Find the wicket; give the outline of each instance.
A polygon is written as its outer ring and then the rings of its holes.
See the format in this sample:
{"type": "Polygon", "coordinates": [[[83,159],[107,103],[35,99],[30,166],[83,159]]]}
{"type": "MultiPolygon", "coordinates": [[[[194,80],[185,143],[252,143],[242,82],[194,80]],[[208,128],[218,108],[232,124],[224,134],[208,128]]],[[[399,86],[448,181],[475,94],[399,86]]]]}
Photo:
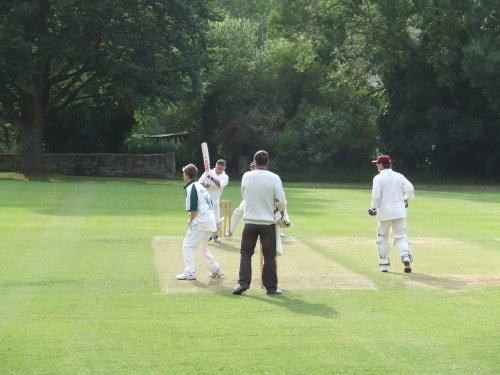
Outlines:
{"type": "Polygon", "coordinates": [[[221,217],[223,220],[223,225],[220,226],[219,231],[219,237],[226,236],[227,231],[230,229],[232,212],[232,202],[229,200],[221,200],[220,203],[220,211],[221,217]]]}

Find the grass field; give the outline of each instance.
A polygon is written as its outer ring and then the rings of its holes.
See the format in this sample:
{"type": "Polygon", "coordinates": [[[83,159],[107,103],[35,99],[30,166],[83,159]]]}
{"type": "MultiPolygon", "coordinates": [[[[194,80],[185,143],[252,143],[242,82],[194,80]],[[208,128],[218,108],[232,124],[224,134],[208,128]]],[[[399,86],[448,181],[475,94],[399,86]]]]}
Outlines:
{"type": "MultiPolygon", "coordinates": [[[[500,192],[498,187],[416,187],[416,200],[409,203],[408,234],[413,240],[414,272],[406,275],[394,254],[390,273],[378,272],[375,236],[376,219],[366,213],[370,200],[370,185],[284,184],[294,226],[286,231],[285,250],[278,269],[283,296],[266,296],[258,284],[258,253],[255,260],[255,283],[242,297],[230,294],[237,280],[239,234],[220,245],[209,245],[227,272],[225,278],[211,281],[200,263],[197,282],[177,282],[174,275],[182,271],[181,243],[185,230],[184,193],[181,181],[54,176],[30,181],[17,174],[0,173],[0,374],[429,374],[499,374],[500,365],[500,192]]],[[[239,204],[239,183],[231,181],[223,197],[239,204]]]]}

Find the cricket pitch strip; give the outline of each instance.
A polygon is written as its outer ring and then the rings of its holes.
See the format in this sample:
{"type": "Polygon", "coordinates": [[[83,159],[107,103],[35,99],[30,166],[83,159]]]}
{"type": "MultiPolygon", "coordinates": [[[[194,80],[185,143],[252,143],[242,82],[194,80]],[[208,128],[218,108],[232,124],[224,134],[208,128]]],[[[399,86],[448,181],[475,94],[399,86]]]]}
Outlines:
{"type": "MultiPolygon", "coordinates": [[[[221,279],[213,279],[209,277],[209,272],[203,264],[200,255],[196,254],[197,270],[197,280],[189,281],[179,281],[174,278],[184,270],[182,255],[182,247],[183,237],[163,237],[157,236],[152,239],[153,258],[155,267],[158,274],[161,293],[199,292],[204,291],[219,292],[224,291],[231,292],[236,285],[238,278],[240,254],[240,238],[224,238],[221,244],[209,243],[209,248],[226,273],[221,279]]],[[[348,290],[359,290],[363,289],[376,290],[374,283],[366,276],[356,273],[317,253],[304,243],[292,237],[284,237],[283,242],[283,256],[277,257],[279,286],[285,290],[323,289],[348,290]]],[[[250,291],[261,290],[260,276],[260,248],[257,244],[252,261],[253,278],[250,291]]]]}

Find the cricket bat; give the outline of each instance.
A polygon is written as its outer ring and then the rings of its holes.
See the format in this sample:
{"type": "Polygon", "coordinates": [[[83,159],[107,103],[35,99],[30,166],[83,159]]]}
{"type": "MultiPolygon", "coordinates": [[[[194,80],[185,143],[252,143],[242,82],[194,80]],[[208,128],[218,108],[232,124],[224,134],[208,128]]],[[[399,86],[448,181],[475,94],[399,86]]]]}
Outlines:
{"type": "Polygon", "coordinates": [[[208,149],[208,146],[206,142],[202,142],[201,145],[203,159],[205,172],[208,172],[210,169],[210,161],[208,149]]]}

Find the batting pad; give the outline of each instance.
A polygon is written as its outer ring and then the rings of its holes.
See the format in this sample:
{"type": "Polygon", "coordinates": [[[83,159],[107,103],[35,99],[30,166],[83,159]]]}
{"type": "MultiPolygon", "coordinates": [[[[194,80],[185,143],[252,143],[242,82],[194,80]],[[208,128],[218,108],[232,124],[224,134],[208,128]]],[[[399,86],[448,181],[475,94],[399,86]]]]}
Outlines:
{"type": "MultiPolygon", "coordinates": [[[[153,259],[158,276],[160,292],[165,293],[176,293],[210,291],[215,292],[227,291],[229,294],[237,284],[239,269],[241,239],[237,237],[223,238],[222,243],[218,244],[210,242],[208,247],[225,272],[224,276],[218,280],[210,278],[209,273],[202,261],[200,253],[195,255],[196,260],[197,280],[187,281],[180,281],[175,279],[176,275],[182,273],[184,269],[182,254],[182,247],[183,237],[163,237],[157,236],[152,239],[153,259]]],[[[346,268],[314,251],[301,241],[289,236],[282,238],[284,255],[277,257],[279,287],[286,291],[291,290],[299,291],[309,289],[323,290],[328,289],[344,290],[361,289],[376,289],[373,283],[365,276],[351,271],[346,268]]],[[[262,293],[260,281],[260,246],[257,245],[252,261],[253,274],[251,288],[247,293],[257,292],[262,293]]]]}

